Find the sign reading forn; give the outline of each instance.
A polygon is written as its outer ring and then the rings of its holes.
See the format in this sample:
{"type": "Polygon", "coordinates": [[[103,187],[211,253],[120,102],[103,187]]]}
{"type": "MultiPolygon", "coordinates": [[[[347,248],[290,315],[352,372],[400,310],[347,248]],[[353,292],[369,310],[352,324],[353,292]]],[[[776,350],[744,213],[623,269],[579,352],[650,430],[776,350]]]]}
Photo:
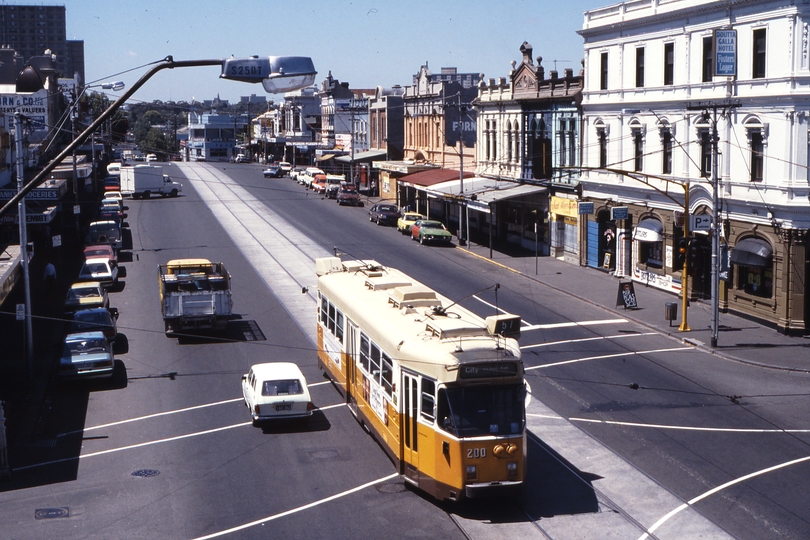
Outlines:
{"type": "Polygon", "coordinates": [[[736,76],[737,38],[736,30],[714,30],[714,49],[715,53],[714,76],[723,76],[732,77],[736,76]]]}

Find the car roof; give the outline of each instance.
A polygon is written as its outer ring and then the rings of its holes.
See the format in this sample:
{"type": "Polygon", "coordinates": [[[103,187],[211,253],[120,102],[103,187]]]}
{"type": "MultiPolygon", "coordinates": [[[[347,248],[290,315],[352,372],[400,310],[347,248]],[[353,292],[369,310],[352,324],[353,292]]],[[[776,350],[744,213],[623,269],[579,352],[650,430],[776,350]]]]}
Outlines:
{"type": "Polygon", "coordinates": [[[73,289],[73,288],[94,287],[101,287],[101,283],[97,281],[83,281],[81,282],[77,282],[72,284],[70,288],[73,289]]]}
{"type": "Polygon", "coordinates": [[[112,257],[93,257],[85,259],[85,264],[95,264],[106,263],[110,261],[112,257]]]}
{"type": "Polygon", "coordinates": [[[257,378],[265,380],[269,377],[280,378],[299,378],[303,379],[304,377],[300,369],[295,363],[289,362],[272,362],[252,365],[251,369],[257,378]]]}
{"type": "Polygon", "coordinates": [[[82,315],[88,314],[93,314],[101,312],[105,313],[111,317],[112,316],[107,308],[103,307],[97,307],[93,308],[82,309],[77,311],[72,315],[76,318],[82,315]]]}
{"type": "Polygon", "coordinates": [[[108,252],[112,255],[114,255],[114,251],[109,244],[95,244],[93,245],[89,245],[84,248],[83,252],[96,251],[103,251],[108,252]]]}
{"type": "Polygon", "coordinates": [[[107,339],[102,331],[87,331],[85,332],[70,333],[65,336],[65,342],[70,341],[79,341],[99,339],[107,339]]]}

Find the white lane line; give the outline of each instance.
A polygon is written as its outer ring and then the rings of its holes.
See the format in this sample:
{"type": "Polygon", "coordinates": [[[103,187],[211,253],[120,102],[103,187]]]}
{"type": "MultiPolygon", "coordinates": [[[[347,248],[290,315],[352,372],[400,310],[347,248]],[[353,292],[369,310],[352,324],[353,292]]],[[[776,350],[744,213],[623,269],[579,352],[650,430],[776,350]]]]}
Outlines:
{"type": "Polygon", "coordinates": [[[604,320],[583,321],[575,322],[554,323],[531,325],[521,328],[521,332],[540,329],[552,329],[574,327],[596,326],[610,324],[621,324],[629,322],[627,319],[608,319],[604,320]]]}
{"type": "Polygon", "coordinates": [[[620,334],[608,336],[600,336],[576,339],[563,340],[530,345],[522,346],[519,349],[524,350],[535,348],[578,343],[601,340],[614,340],[622,338],[637,337],[656,335],[660,335],[656,332],[645,332],[643,333],[636,333],[620,334]]]}
{"type": "Polygon", "coordinates": [[[615,358],[619,357],[657,353],[685,351],[694,350],[694,347],[679,347],[675,348],[656,349],[641,351],[628,351],[619,353],[581,358],[536,366],[526,367],[524,371],[534,370],[582,362],[605,359],[615,358]]]}
{"type": "Polygon", "coordinates": [[[795,434],[810,433],[810,429],[770,429],[748,428],[720,428],[710,427],[684,426],[657,424],[638,423],[573,417],[566,419],[573,422],[593,423],[631,427],[633,427],[674,430],[712,432],[741,433],[774,433],[795,434]]]}
{"type": "Polygon", "coordinates": [[[694,498],[674,509],[660,519],[641,536],[638,540],[645,540],[662,525],[676,514],[694,505],[698,502],[727,488],[755,477],[810,460],[810,456],[801,458],[790,461],[757,471],[733,480],[712,489],[694,498]]]}
{"type": "Polygon", "coordinates": [[[157,413],[104,424],[85,428],[80,430],[76,430],[57,435],[57,437],[61,437],[79,433],[91,431],[128,423],[150,419],[168,415],[177,414],[194,410],[241,401],[244,398],[237,398],[227,400],[199,405],[185,408],[157,413]]]}
{"type": "Polygon", "coordinates": [[[399,477],[398,472],[393,474],[383,477],[320,500],[283,512],[225,530],[197,538],[193,540],[205,540],[229,534],[284,517],[310,509],[357,492],[372,486],[399,477]]]}
{"type": "Polygon", "coordinates": [[[248,426],[252,426],[252,421],[231,425],[193,433],[151,441],[90,453],[51,461],[42,463],[38,463],[15,468],[14,470],[21,470],[45,466],[59,463],[84,459],[117,452],[180,440],[209,434],[241,427],[248,426]]]}

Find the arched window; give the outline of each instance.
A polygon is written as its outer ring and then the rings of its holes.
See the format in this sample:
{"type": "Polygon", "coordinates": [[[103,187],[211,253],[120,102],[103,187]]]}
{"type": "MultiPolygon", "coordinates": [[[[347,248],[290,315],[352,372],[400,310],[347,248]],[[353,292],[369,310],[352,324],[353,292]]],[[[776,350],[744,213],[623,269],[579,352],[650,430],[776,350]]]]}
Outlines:
{"type": "Polygon", "coordinates": [[[750,150],[750,180],[753,182],[761,182],[764,178],[764,161],[765,149],[767,141],[767,124],[763,124],[759,118],[755,116],[750,116],[743,121],[750,150]]]}

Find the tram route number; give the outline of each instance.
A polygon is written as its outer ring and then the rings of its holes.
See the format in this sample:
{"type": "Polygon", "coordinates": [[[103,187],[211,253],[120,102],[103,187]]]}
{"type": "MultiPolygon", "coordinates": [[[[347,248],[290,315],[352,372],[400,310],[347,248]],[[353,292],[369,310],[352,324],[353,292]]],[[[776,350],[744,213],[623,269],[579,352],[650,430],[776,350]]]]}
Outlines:
{"type": "Polygon", "coordinates": [[[467,453],[467,458],[470,459],[485,458],[487,454],[486,448],[468,448],[467,453]]]}

